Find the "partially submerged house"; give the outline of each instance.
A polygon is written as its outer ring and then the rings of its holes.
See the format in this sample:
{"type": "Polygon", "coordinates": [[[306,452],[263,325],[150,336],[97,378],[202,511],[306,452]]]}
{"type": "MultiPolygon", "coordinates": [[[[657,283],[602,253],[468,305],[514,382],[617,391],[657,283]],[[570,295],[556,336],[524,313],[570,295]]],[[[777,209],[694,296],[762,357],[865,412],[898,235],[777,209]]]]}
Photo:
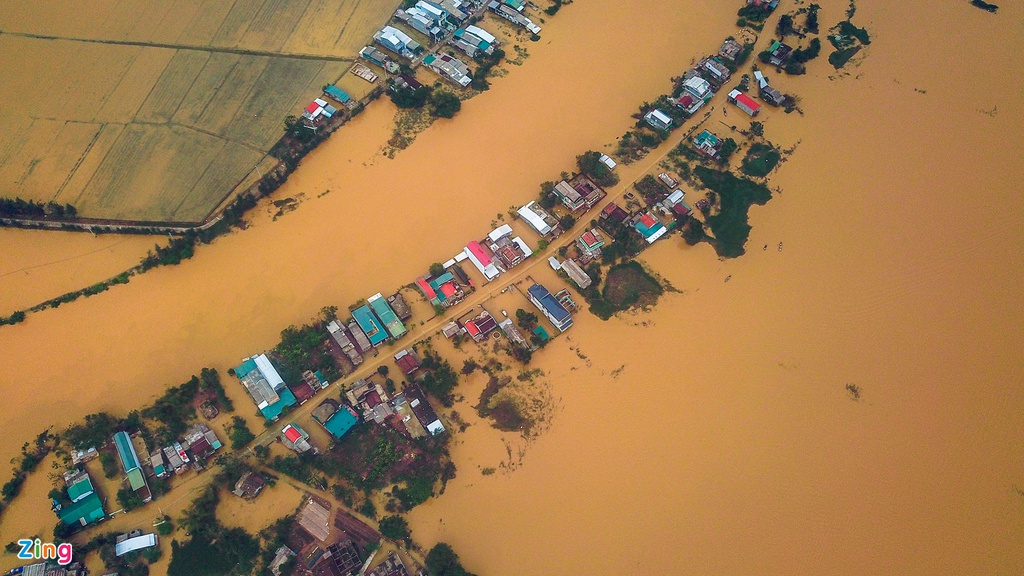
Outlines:
{"type": "Polygon", "coordinates": [[[287,388],[283,380],[265,354],[260,354],[246,359],[242,364],[234,368],[235,373],[251,396],[263,416],[270,421],[276,420],[287,407],[294,406],[297,401],[291,390],[287,388]]]}
{"type": "Polygon", "coordinates": [[[432,435],[436,436],[445,430],[434,409],[418,386],[414,385],[408,388],[404,391],[404,395],[408,401],[410,407],[424,429],[432,435]]]}
{"type": "Polygon", "coordinates": [[[358,423],[358,415],[346,406],[342,406],[337,402],[332,399],[327,399],[312,411],[311,415],[318,422],[336,439],[341,438],[358,423]]]}
{"type": "Polygon", "coordinates": [[[499,328],[503,331],[510,342],[527,349],[531,348],[530,344],[515,325],[511,318],[506,318],[498,324],[499,328]]]}
{"type": "Polygon", "coordinates": [[[682,93],[676,101],[676,106],[681,108],[689,114],[693,114],[712,98],[713,94],[711,84],[706,80],[699,76],[695,75],[683,81],[683,88],[682,93]]]}
{"type": "Polygon", "coordinates": [[[114,434],[113,439],[117,453],[130,486],[141,498],[145,502],[151,501],[152,496],[144,475],[139,458],[129,435],[124,430],[114,434]]]}
{"type": "Polygon", "coordinates": [[[553,191],[566,208],[573,212],[586,210],[592,207],[606,195],[605,191],[583,173],[576,175],[568,181],[563,180],[556,184],[553,191]]]}
{"type": "Polygon", "coordinates": [[[616,223],[621,224],[627,220],[629,216],[627,212],[615,203],[611,202],[603,208],[601,213],[600,218],[609,220],[616,223]]]}
{"type": "Polygon", "coordinates": [[[665,208],[677,216],[687,216],[692,213],[692,208],[684,202],[684,191],[677,189],[672,192],[662,203],[665,208]]]}
{"type": "Polygon", "coordinates": [[[693,143],[697,151],[711,158],[717,158],[723,142],[715,135],[708,130],[703,130],[694,138],[693,143]]]}
{"type": "Polygon", "coordinates": [[[481,312],[461,322],[466,331],[476,342],[480,342],[486,339],[488,335],[497,328],[497,322],[487,310],[481,310],[481,312]]]}
{"type": "Polygon", "coordinates": [[[198,423],[187,430],[183,437],[183,447],[192,452],[193,457],[203,458],[207,458],[213,454],[223,446],[213,430],[203,423],[198,423]]]}
{"type": "Polygon", "coordinates": [[[115,544],[115,556],[120,557],[129,553],[153,547],[158,546],[158,538],[156,534],[143,534],[139,529],[126,534],[122,534],[116,537],[115,544]]]}
{"type": "Polygon", "coordinates": [[[574,283],[582,290],[584,290],[592,284],[592,280],[588,274],[572,259],[567,259],[561,263],[561,268],[574,283]]]}
{"type": "Polygon", "coordinates": [[[738,90],[733,90],[728,95],[728,101],[732,103],[752,117],[756,116],[760,109],[760,105],[744,93],[738,90]]]}
{"type": "Polygon", "coordinates": [[[372,347],[376,347],[388,339],[388,334],[383,325],[377,318],[367,304],[352,311],[353,318],[368,340],[372,347]]]}
{"type": "Polygon", "coordinates": [[[644,212],[633,225],[635,230],[641,235],[648,244],[651,244],[666,234],[668,230],[660,221],[649,213],[644,212]]]}
{"type": "Polygon", "coordinates": [[[67,471],[64,475],[68,498],[72,501],[67,506],[54,502],[54,510],[61,522],[69,526],[85,526],[105,518],[102,502],[95,490],[88,474],[85,470],[76,470],[67,471]]]}
{"type": "Polygon", "coordinates": [[[519,236],[513,237],[513,231],[510,225],[504,224],[493,231],[488,235],[489,247],[491,251],[499,261],[504,269],[508,270],[522,262],[533,253],[531,248],[519,236]]]}
{"type": "Polygon", "coordinates": [[[497,277],[501,272],[494,263],[492,258],[483,247],[481,244],[475,241],[471,241],[467,245],[464,252],[467,257],[487,280],[490,281],[497,277]]]}
{"type": "Polygon", "coordinates": [[[488,9],[500,17],[526,29],[533,34],[539,34],[541,31],[541,27],[532,22],[529,18],[522,14],[522,6],[526,3],[519,0],[492,0],[488,5],[488,9]],[[515,4],[519,6],[517,10],[515,4]]]}
{"type": "Polygon", "coordinates": [[[605,244],[604,238],[595,227],[583,233],[577,240],[576,243],[581,252],[593,258],[599,258],[601,255],[601,249],[605,244]]]}
{"type": "Polygon", "coordinates": [[[474,25],[469,26],[456,30],[450,42],[454,46],[472,58],[482,54],[492,54],[498,43],[494,36],[482,29],[474,25]]]}
{"type": "Polygon", "coordinates": [[[660,110],[657,109],[653,109],[643,116],[646,123],[653,128],[657,130],[667,131],[670,130],[673,124],[672,118],[660,110]]]}
{"type": "Polygon", "coordinates": [[[423,59],[423,64],[449,80],[462,87],[468,86],[472,80],[470,70],[466,64],[450,55],[446,54],[431,54],[423,59]]]}
{"type": "Polygon", "coordinates": [[[759,96],[761,100],[773,106],[781,106],[785,103],[786,97],[783,93],[769,85],[764,86],[759,88],[759,96]]]}
{"type": "Polygon", "coordinates": [[[421,50],[421,46],[405,33],[398,29],[390,25],[386,25],[379,31],[374,34],[374,39],[379,45],[392,52],[403,57],[411,59],[415,58],[417,52],[421,50]]]}
{"type": "Polygon", "coordinates": [[[401,321],[409,320],[412,316],[412,311],[401,292],[397,292],[386,299],[388,304],[401,321]]]}
{"type": "Polygon", "coordinates": [[[356,320],[353,318],[347,325],[348,332],[352,336],[352,340],[356,347],[356,350],[362,354],[368,352],[373,349],[373,347],[365,333],[360,327],[356,320]]]}
{"type": "Polygon", "coordinates": [[[740,43],[730,37],[729,39],[725,40],[722,46],[718,52],[719,57],[730,62],[735,62],[739,56],[743,51],[743,47],[740,43]]]}
{"type": "Polygon", "coordinates": [[[355,344],[346,331],[337,321],[331,321],[327,326],[328,333],[331,337],[338,345],[354,366],[360,365],[363,361],[363,357],[356,348],[355,344]]]}
{"type": "Polygon", "coordinates": [[[346,92],[334,85],[327,85],[323,91],[325,96],[343,105],[348,106],[352,99],[350,95],[346,92]]]}
{"type": "Polygon", "coordinates": [[[531,202],[517,210],[520,217],[532,228],[543,237],[557,237],[560,233],[557,220],[535,201],[531,202]]]}
{"type": "Polygon", "coordinates": [[[359,56],[370,62],[379,66],[389,73],[397,73],[401,67],[383,52],[372,46],[367,46],[359,51],[359,56]]]}
{"type": "Polygon", "coordinates": [[[373,310],[384,325],[392,338],[397,339],[401,338],[407,331],[404,325],[384,298],[380,292],[367,299],[368,304],[373,310]]]}
{"type": "Polygon", "coordinates": [[[538,284],[534,284],[528,288],[527,293],[528,298],[557,329],[562,332],[572,326],[573,322],[571,315],[566,308],[542,285],[538,284]]]}
{"type": "Polygon", "coordinates": [[[769,53],[768,64],[773,66],[780,67],[784,66],[789,59],[793,51],[793,48],[786,44],[779,41],[774,41],[767,50],[769,53]]]}
{"type": "Polygon", "coordinates": [[[465,295],[460,284],[455,279],[454,275],[449,271],[429,280],[425,277],[417,278],[416,285],[433,305],[447,308],[461,302],[465,295]]]}
{"type": "Polygon", "coordinates": [[[235,484],[232,493],[239,497],[249,500],[255,499],[265,486],[266,480],[258,472],[246,471],[241,476],[235,484]]]}
{"type": "Polygon", "coordinates": [[[288,448],[300,454],[307,452],[313,449],[312,445],[308,441],[310,435],[295,423],[289,423],[281,429],[281,439],[283,444],[288,448]]]}
{"type": "Polygon", "coordinates": [[[419,369],[421,365],[421,362],[415,350],[411,349],[404,349],[395,354],[394,357],[396,364],[403,373],[408,377],[409,377],[419,369]]]}
{"type": "Polygon", "coordinates": [[[719,86],[729,80],[731,74],[729,69],[720,61],[716,57],[703,58],[699,63],[698,68],[713,82],[719,86]]]}
{"type": "Polygon", "coordinates": [[[296,520],[299,526],[316,539],[322,542],[326,541],[330,533],[330,521],[331,515],[328,502],[315,497],[310,497],[297,515],[296,520]]]}
{"type": "Polygon", "coordinates": [[[444,38],[445,30],[439,24],[436,16],[433,11],[437,9],[421,0],[414,5],[404,9],[400,8],[395,12],[395,17],[426,36],[434,43],[438,42],[444,38]]]}

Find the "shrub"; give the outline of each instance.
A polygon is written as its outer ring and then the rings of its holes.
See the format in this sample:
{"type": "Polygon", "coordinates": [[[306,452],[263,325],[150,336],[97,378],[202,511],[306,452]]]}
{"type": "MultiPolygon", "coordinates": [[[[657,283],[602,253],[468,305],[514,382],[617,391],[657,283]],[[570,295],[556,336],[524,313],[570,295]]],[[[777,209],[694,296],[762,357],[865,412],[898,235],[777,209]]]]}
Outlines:
{"type": "Polygon", "coordinates": [[[229,435],[232,445],[232,449],[237,450],[243,448],[253,440],[255,439],[255,435],[250,431],[244,419],[239,416],[234,416],[229,431],[229,435]]]}
{"type": "Polygon", "coordinates": [[[437,91],[432,94],[430,99],[431,107],[430,113],[434,116],[444,118],[453,118],[458,113],[461,108],[461,102],[455,94],[447,91],[437,91]]]}
{"type": "Polygon", "coordinates": [[[411,535],[407,521],[401,516],[392,515],[382,518],[379,524],[379,528],[380,532],[383,536],[392,540],[399,540],[408,541],[411,535]]]}

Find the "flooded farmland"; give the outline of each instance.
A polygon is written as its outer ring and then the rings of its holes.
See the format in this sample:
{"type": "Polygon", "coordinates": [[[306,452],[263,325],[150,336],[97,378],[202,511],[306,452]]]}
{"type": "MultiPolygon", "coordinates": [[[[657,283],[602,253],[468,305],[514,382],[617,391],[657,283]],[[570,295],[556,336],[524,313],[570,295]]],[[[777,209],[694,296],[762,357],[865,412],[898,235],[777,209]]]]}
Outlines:
{"type": "MultiPolygon", "coordinates": [[[[477,574],[804,574],[1014,574],[1024,571],[1024,434],[1023,341],[1024,229],[1016,215],[1024,205],[1013,184],[1024,176],[1019,156],[1024,100],[1012,72],[1020,69],[1021,7],[1005,6],[994,16],[963,3],[921,6],[863,3],[855,19],[872,33],[872,44],[839,74],[822,59],[811,63],[807,77],[779,77],[781,87],[800,96],[801,115],[770,111],[762,117],[768,139],[796,149],[770,181],[782,191],[765,206],[752,208],[746,256],[722,262],[706,244],[687,248],[677,236],[657,244],[640,258],[675,287],[650,311],[622,314],[605,323],[583,312],[570,332],[534,356],[557,400],[549,427],[525,445],[514,471],[501,469],[511,438],[473,419],[452,450],[460,473],[443,494],[409,514],[414,537],[425,546],[444,539],[477,574]],[[989,64],[962,83],[950,75],[971,65],[978,53],[989,64]],[[951,37],[971,50],[944,50],[951,37]],[[930,26],[909,30],[907,21],[927,21],[930,26]]],[[[439,121],[392,161],[377,154],[391,133],[392,107],[375,105],[306,159],[278,197],[305,198],[296,210],[275,220],[266,208],[247,231],[220,239],[178,267],[155,270],[103,294],[33,316],[22,325],[0,328],[0,379],[8,400],[0,456],[9,458],[47,422],[60,426],[96,410],[127,412],[208,364],[223,371],[244,355],[272,346],[281,327],[308,320],[325,304],[345,305],[380,290],[397,288],[483,233],[496,215],[535,196],[537,184],[569,169],[575,154],[610,143],[629,126],[637,104],[667,90],[667,80],[734,31],[734,7],[649,1],[642,12],[620,2],[576,2],[549,22],[526,62],[469,102],[453,121],[439,121]]],[[[53,525],[38,477],[0,522],[4,542],[53,525]]],[[[820,19],[828,26],[841,18],[846,4],[824,1],[820,19]]],[[[619,168],[627,183],[649,163],[619,168]]],[[[712,118],[735,122],[717,98],[712,118]]],[[[464,415],[475,397],[455,406],[464,415]]]]}

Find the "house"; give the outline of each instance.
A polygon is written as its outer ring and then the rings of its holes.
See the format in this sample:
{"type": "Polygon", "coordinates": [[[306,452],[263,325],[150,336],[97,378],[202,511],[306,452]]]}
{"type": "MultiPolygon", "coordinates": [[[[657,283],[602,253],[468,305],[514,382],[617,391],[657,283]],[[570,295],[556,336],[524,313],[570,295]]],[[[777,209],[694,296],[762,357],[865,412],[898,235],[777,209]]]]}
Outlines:
{"type": "Polygon", "coordinates": [[[492,0],[488,5],[488,9],[500,17],[526,29],[533,34],[539,34],[541,31],[541,27],[536,25],[527,17],[522,14],[522,6],[526,3],[521,0],[492,0]],[[518,10],[513,5],[519,6],[518,10]]]}
{"type": "Polygon", "coordinates": [[[586,272],[572,259],[567,259],[561,263],[561,269],[566,272],[569,278],[582,290],[584,290],[592,284],[592,280],[586,272]]]}
{"type": "Polygon", "coordinates": [[[368,305],[364,305],[352,311],[354,319],[360,328],[364,333],[370,344],[375,348],[388,338],[388,334],[384,327],[373,313],[368,305]]]}
{"type": "Polygon", "coordinates": [[[704,130],[692,141],[697,151],[711,158],[716,158],[722,145],[722,141],[716,136],[708,130],[704,130]]]}
{"type": "Polygon", "coordinates": [[[177,474],[187,471],[188,467],[187,463],[173,446],[168,446],[161,449],[163,453],[166,456],[169,467],[177,474]]]}
{"type": "Polygon", "coordinates": [[[464,293],[461,287],[451,272],[446,272],[429,280],[425,277],[417,278],[416,285],[432,304],[436,306],[441,306],[446,308],[456,304],[464,298],[464,293]]]}
{"type": "Polygon", "coordinates": [[[65,473],[64,478],[67,489],[67,494],[72,504],[63,506],[55,502],[54,509],[60,521],[69,526],[77,525],[84,526],[105,518],[102,501],[96,493],[92,484],[91,479],[86,471],[76,469],[65,473]]]}
{"type": "Polygon", "coordinates": [[[352,341],[355,346],[357,351],[363,354],[373,349],[373,347],[368,338],[354,318],[348,323],[347,328],[352,337],[352,341]]]}
{"type": "Polygon", "coordinates": [[[283,444],[288,448],[300,454],[310,451],[313,447],[308,443],[309,435],[300,427],[294,423],[288,423],[281,431],[282,435],[281,439],[283,444]]]}
{"type": "Polygon", "coordinates": [[[779,0],[747,0],[747,5],[758,7],[765,8],[769,13],[775,9],[779,4],[779,0]]]}
{"type": "Polygon", "coordinates": [[[314,126],[325,119],[323,107],[314,101],[305,107],[302,113],[302,117],[310,124],[314,126]]]}
{"type": "Polygon", "coordinates": [[[779,41],[774,41],[770,46],[768,50],[769,54],[768,64],[773,66],[780,67],[786,63],[793,52],[793,48],[779,41]]]}
{"type": "Polygon", "coordinates": [[[687,114],[694,114],[715,94],[711,90],[711,83],[699,76],[693,76],[683,81],[683,92],[676,101],[676,106],[685,110],[687,114]]]}
{"type": "Polygon", "coordinates": [[[445,430],[436,413],[419,387],[414,385],[404,390],[404,395],[408,401],[409,405],[417,419],[421,424],[431,435],[436,436],[445,430]]]}
{"type": "Polygon", "coordinates": [[[456,27],[460,25],[469,18],[469,14],[462,9],[465,4],[468,8],[468,2],[461,0],[434,0],[427,3],[439,8],[444,11],[447,22],[450,26],[456,27]]]}
{"type": "Polygon", "coordinates": [[[400,70],[400,66],[389,58],[385,53],[372,46],[367,46],[359,51],[359,56],[372,63],[381,67],[386,71],[393,74],[400,70]]]}
{"type": "Polygon", "coordinates": [[[401,371],[409,378],[414,372],[420,368],[421,361],[414,349],[403,349],[394,355],[394,360],[401,371]]]}
{"type": "Polygon", "coordinates": [[[184,443],[187,445],[187,449],[191,450],[194,456],[201,458],[205,458],[211,455],[223,446],[214,432],[205,423],[198,423],[189,429],[183,437],[184,443]]]}
{"type": "Polygon", "coordinates": [[[728,100],[752,117],[756,116],[761,106],[748,96],[738,90],[733,90],[728,95],[728,100]]]}
{"type": "Polygon", "coordinates": [[[488,235],[489,247],[504,269],[507,270],[519,264],[533,253],[531,248],[519,237],[512,237],[513,231],[510,225],[506,224],[497,228],[488,235]]]}
{"type": "Polygon", "coordinates": [[[553,192],[571,212],[576,212],[590,208],[606,195],[603,189],[583,174],[578,174],[568,181],[563,180],[555,185],[553,192]]]}
{"type": "Polygon", "coordinates": [[[629,214],[615,203],[613,202],[605,206],[602,210],[600,217],[621,224],[629,217],[629,214]]]}
{"type": "Polygon", "coordinates": [[[486,309],[482,311],[468,320],[460,322],[463,326],[468,334],[477,342],[484,341],[490,333],[494,331],[497,327],[497,322],[486,309]]]}
{"type": "Polygon", "coordinates": [[[718,52],[719,57],[734,63],[743,51],[743,46],[735,40],[731,38],[725,40],[722,46],[718,52]]]}
{"type": "Polygon", "coordinates": [[[327,326],[328,333],[349,359],[354,366],[359,366],[363,361],[363,357],[356,348],[352,340],[338,322],[332,320],[327,326]]]}
{"type": "Polygon", "coordinates": [[[138,530],[127,534],[123,534],[116,537],[115,548],[115,556],[120,557],[132,552],[158,546],[158,538],[156,534],[143,534],[138,530]]]}
{"type": "Polygon", "coordinates": [[[730,77],[730,71],[725,65],[716,58],[711,57],[709,58],[704,58],[698,65],[716,84],[720,85],[726,82],[730,77]]]}
{"type": "Polygon", "coordinates": [[[444,30],[438,25],[438,21],[432,11],[420,6],[425,4],[422,0],[415,5],[405,9],[398,9],[395,13],[395,18],[407,24],[414,29],[424,34],[434,43],[439,42],[444,36],[444,30]]]}
{"type": "Polygon", "coordinates": [[[150,466],[153,468],[155,476],[159,478],[164,478],[168,476],[171,470],[167,465],[163,453],[163,451],[158,449],[150,455],[150,466]]]}
{"type": "Polygon", "coordinates": [[[581,252],[596,257],[600,257],[601,253],[601,249],[605,244],[604,238],[595,227],[590,230],[585,232],[577,239],[576,243],[581,252]]]}
{"type": "Polygon", "coordinates": [[[329,507],[329,503],[318,498],[311,496],[303,507],[299,512],[296,518],[297,524],[313,537],[322,542],[328,539],[330,532],[330,523],[331,515],[329,507]]]}
{"type": "Polygon", "coordinates": [[[609,168],[609,170],[615,170],[617,164],[612,158],[605,154],[601,154],[599,157],[599,161],[609,168]]]}
{"type": "Polygon", "coordinates": [[[398,554],[393,550],[388,553],[387,558],[380,564],[371,571],[366,573],[365,576],[410,576],[409,572],[398,554]]]}
{"type": "Polygon", "coordinates": [[[414,91],[423,87],[423,84],[418,81],[411,73],[403,73],[394,77],[391,87],[393,92],[403,89],[414,91]]]}
{"type": "Polygon", "coordinates": [[[756,83],[757,83],[759,89],[767,87],[769,84],[767,79],[764,75],[760,70],[755,70],[753,75],[756,83]]]}
{"type": "Polygon", "coordinates": [[[559,331],[563,332],[567,329],[572,326],[573,322],[571,315],[543,285],[537,284],[533,284],[527,291],[528,298],[559,331]]]}
{"type": "Polygon", "coordinates": [[[663,112],[657,109],[654,109],[643,116],[646,123],[654,129],[666,131],[671,129],[672,125],[672,119],[663,112]]]}
{"type": "Polygon", "coordinates": [[[465,254],[474,265],[483,275],[487,281],[492,280],[502,272],[494,265],[493,260],[486,252],[484,248],[477,241],[470,241],[465,249],[465,254]]]}
{"type": "Polygon", "coordinates": [[[494,36],[482,29],[474,25],[469,26],[456,30],[451,41],[452,45],[458,48],[472,58],[480,54],[492,54],[498,43],[494,36]]]}
{"type": "Polygon", "coordinates": [[[125,431],[121,431],[114,434],[113,439],[117,453],[132,490],[136,491],[143,500],[143,502],[148,502],[152,499],[150,491],[147,483],[136,451],[129,435],[125,431]]]}
{"type": "Polygon", "coordinates": [[[286,546],[282,545],[276,550],[274,558],[267,567],[274,576],[280,576],[284,564],[288,562],[291,558],[296,556],[295,552],[286,546]]]}
{"type": "Polygon", "coordinates": [[[348,95],[348,93],[333,84],[328,84],[326,88],[324,88],[324,95],[339,104],[346,106],[352,101],[352,97],[348,95]]]}
{"type": "Polygon", "coordinates": [[[289,388],[296,398],[298,405],[302,405],[308,400],[313,397],[320,388],[320,382],[312,371],[303,371],[302,380],[289,386],[289,388]]]}
{"type": "Polygon", "coordinates": [[[464,332],[464,330],[456,321],[451,321],[442,326],[441,331],[445,338],[450,339],[456,335],[460,333],[464,332]]]}
{"type": "Polygon", "coordinates": [[[255,499],[266,484],[265,480],[259,473],[250,471],[245,471],[236,483],[232,492],[237,496],[249,500],[255,499]]]}
{"type": "Polygon", "coordinates": [[[267,420],[272,421],[279,417],[286,408],[296,404],[296,399],[293,393],[289,390],[269,359],[264,353],[247,359],[240,365],[234,368],[235,375],[239,378],[263,415],[267,420]]]}
{"type": "Polygon", "coordinates": [[[412,59],[421,48],[419,44],[406,34],[393,26],[387,25],[374,34],[374,39],[378,44],[394,53],[407,58],[412,59]]]}
{"type": "Polygon", "coordinates": [[[402,322],[412,317],[412,311],[401,292],[397,292],[387,298],[387,303],[402,322]]]}
{"type": "Polygon", "coordinates": [[[431,54],[423,59],[423,64],[436,72],[440,75],[452,81],[462,87],[468,86],[472,80],[468,66],[459,60],[447,54],[431,54]]]}
{"type": "Polygon", "coordinates": [[[98,452],[95,447],[90,447],[86,449],[71,449],[70,451],[72,463],[74,465],[81,463],[87,462],[98,457],[98,452]]]}
{"type": "Polygon", "coordinates": [[[663,172],[658,175],[658,179],[666,186],[670,189],[674,189],[678,186],[678,182],[667,173],[663,172]]]}
{"type": "Polygon", "coordinates": [[[557,221],[535,201],[531,201],[530,203],[518,209],[517,212],[524,221],[539,234],[543,237],[557,237],[560,233],[557,221]]]}
{"type": "Polygon", "coordinates": [[[359,417],[352,409],[346,406],[342,407],[337,402],[332,399],[328,399],[323,402],[311,413],[312,417],[324,427],[334,438],[339,439],[342,437],[358,423],[359,417]]]}
{"type": "Polygon", "coordinates": [[[331,574],[358,574],[363,563],[360,559],[359,550],[354,542],[349,539],[329,545],[323,556],[324,562],[330,564],[332,569],[331,574]]]}
{"type": "Polygon", "coordinates": [[[666,234],[669,230],[649,213],[645,213],[634,223],[634,227],[641,236],[645,239],[648,244],[651,244],[666,234]]]}
{"type": "Polygon", "coordinates": [[[786,97],[783,93],[768,85],[766,85],[759,89],[759,96],[762,101],[774,106],[780,106],[785,103],[786,97]]]}
{"type": "Polygon", "coordinates": [[[380,292],[366,299],[369,305],[386,327],[388,331],[394,339],[400,339],[407,331],[404,325],[384,298],[380,292]]]}
{"type": "Polygon", "coordinates": [[[687,216],[692,212],[692,208],[683,201],[684,193],[682,190],[676,189],[662,202],[662,206],[679,216],[687,216]]]}

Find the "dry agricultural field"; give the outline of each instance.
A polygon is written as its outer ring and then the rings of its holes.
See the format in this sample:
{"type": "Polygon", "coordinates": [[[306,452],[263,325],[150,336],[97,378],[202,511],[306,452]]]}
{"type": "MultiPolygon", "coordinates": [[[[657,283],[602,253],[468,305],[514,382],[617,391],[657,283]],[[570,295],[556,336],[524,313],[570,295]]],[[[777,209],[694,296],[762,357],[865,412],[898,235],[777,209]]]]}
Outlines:
{"type": "Polygon", "coordinates": [[[41,0],[32,2],[6,2],[0,16],[0,126],[0,196],[73,204],[84,217],[157,221],[198,222],[208,215],[238,184],[258,178],[257,166],[273,164],[267,153],[282,133],[284,116],[297,113],[328,84],[345,74],[359,50],[396,9],[400,0],[41,0]]]}

